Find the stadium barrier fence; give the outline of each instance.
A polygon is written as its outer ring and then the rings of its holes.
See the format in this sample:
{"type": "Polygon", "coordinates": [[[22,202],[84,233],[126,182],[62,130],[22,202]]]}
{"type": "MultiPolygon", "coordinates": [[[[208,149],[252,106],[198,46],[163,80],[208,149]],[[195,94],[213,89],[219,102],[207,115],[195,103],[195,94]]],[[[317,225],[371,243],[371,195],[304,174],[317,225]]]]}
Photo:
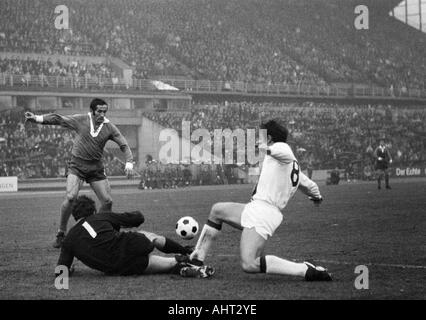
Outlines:
{"type": "MultiPolygon", "coordinates": [[[[327,85],[303,84],[305,83],[293,84],[283,84],[251,83],[239,81],[216,81],[204,80],[176,79],[164,77],[160,77],[161,81],[184,92],[191,93],[209,93],[260,94],[275,95],[292,97],[314,97],[347,98],[361,97],[362,98],[390,98],[392,99],[403,98],[426,99],[426,90],[416,89],[395,89],[372,86],[339,84],[327,85]]],[[[22,75],[4,73],[0,73],[0,87],[8,87],[20,89],[32,88],[45,89],[49,88],[56,89],[75,89],[88,90],[92,89],[110,91],[110,90],[123,91],[127,90],[149,92],[158,91],[150,79],[131,79],[131,81],[127,81],[123,78],[88,77],[32,75],[28,74],[22,75]]]]}

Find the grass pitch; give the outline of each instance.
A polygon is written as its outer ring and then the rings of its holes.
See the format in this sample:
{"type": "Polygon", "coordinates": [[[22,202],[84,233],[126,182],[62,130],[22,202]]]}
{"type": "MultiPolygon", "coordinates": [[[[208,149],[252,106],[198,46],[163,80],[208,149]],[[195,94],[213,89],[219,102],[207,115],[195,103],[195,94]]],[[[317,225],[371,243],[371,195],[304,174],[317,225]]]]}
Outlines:
{"type": "MultiPolygon", "coordinates": [[[[377,190],[375,183],[348,184],[335,186],[319,186],[325,200],[318,209],[299,191],[285,209],[284,222],[267,245],[266,253],[298,261],[310,258],[327,267],[336,280],[330,283],[309,283],[297,278],[259,274],[245,274],[239,266],[239,246],[240,232],[225,225],[206,262],[216,267],[216,275],[210,279],[187,279],[172,275],[156,275],[133,277],[111,277],[85,267],[81,262],[77,262],[75,275],[69,280],[69,290],[57,290],[54,285],[54,270],[60,251],[51,247],[59,219],[59,209],[64,192],[21,192],[14,194],[0,194],[0,299],[85,299],[212,300],[242,299],[257,300],[300,299],[426,299],[426,181],[399,182],[394,180],[392,190],[377,190]],[[369,290],[357,290],[354,285],[357,275],[354,268],[359,265],[367,265],[369,273],[369,290]]],[[[252,186],[246,185],[229,186],[193,187],[188,189],[143,191],[130,189],[113,189],[114,207],[116,212],[138,209],[144,213],[146,221],[142,228],[179,240],[174,231],[175,223],[183,215],[193,216],[201,225],[205,222],[212,204],[218,201],[248,202],[252,186]]],[[[180,241],[186,244],[196,244],[194,239],[190,241],[180,241]]]]}

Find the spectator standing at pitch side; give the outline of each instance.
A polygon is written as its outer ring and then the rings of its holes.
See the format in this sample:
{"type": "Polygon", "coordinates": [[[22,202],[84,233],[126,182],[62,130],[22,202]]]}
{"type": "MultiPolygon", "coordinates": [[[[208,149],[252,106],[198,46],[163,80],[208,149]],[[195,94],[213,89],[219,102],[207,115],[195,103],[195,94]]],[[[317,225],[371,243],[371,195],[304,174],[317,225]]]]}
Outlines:
{"type": "Polygon", "coordinates": [[[71,152],[72,156],[68,166],[69,167],[67,179],[66,196],[60,210],[61,214],[60,224],[54,245],[55,248],[59,248],[65,236],[68,221],[71,213],[70,210],[72,203],[77,197],[80,189],[85,181],[89,184],[97,196],[101,204],[100,212],[106,212],[111,211],[112,205],[111,189],[105,173],[105,168],[102,160],[104,147],[108,140],[116,141],[126,158],[125,171],[128,176],[133,174],[133,156],[130,148],[126,140],[117,127],[108,120],[105,116],[108,110],[108,105],[104,100],[95,98],[91,101],[89,114],[77,114],[68,116],[64,116],[53,113],[42,115],[35,115],[31,112],[25,112],[26,120],[45,125],[58,125],[76,131],[76,136],[73,143],[73,147],[71,152]]]}
{"type": "Polygon", "coordinates": [[[392,163],[392,158],[390,153],[388,149],[383,140],[380,140],[380,144],[379,145],[375,150],[374,154],[376,159],[376,165],[378,188],[380,191],[381,187],[381,181],[384,174],[386,190],[387,189],[391,189],[390,185],[389,184],[389,174],[388,165],[392,163]]]}

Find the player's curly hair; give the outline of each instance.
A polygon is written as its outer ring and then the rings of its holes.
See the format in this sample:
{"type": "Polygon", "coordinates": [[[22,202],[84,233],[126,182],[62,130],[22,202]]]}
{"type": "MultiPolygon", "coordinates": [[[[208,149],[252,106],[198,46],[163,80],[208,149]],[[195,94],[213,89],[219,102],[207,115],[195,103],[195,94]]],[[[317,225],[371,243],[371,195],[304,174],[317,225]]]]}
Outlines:
{"type": "Polygon", "coordinates": [[[76,221],[82,218],[88,217],[96,212],[96,205],[94,200],[87,196],[83,195],[81,195],[76,199],[72,202],[71,211],[72,216],[73,216],[76,221]]]}
{"type": "Polygon", "coordinates": [[[96,98],[92,100],[90,104],[90,108],[91,112],[95,112],[98,105],[107,105],[107,104],[104,100],[97,98],[96,98]]]}
{"type": "Polygon", "coordinates": [[[283,126],[275,120],[270,120],[260,125],[260,129],[266,129],[267,131],[267,135],[270,135],[272,140],[274,143],[279,142],[286,142],[289,133],[287,128],[283,126]]]}

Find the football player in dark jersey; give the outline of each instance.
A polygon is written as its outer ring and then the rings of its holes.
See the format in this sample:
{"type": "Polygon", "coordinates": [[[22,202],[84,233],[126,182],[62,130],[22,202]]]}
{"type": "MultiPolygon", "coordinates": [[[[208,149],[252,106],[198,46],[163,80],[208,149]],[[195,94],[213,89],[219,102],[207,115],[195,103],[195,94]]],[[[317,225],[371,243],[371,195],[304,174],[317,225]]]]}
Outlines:
{"type": "Polygon", "coordinates": [[[174,273],[186,277],[206,278],[213,275],[214,269],[210,266],[194,266],[187,264],[192,248],[185,247],[170,239],[154,233],[144,231],[130,232],[120,232],[121,227],[129,228],[138,227],[144,222],[144,215],[139,211],[121,213],[105,212],[96,214],[95,202],[89,197],[81,195],[72,203],[71,212],[77,223],[69,231],[62,243],[60,256],[57,265],[66,267],[70,270],[75,257],[90,268],[98,270],[109,275],[122,275],[120,276],[166,273],[174,273]],[[176,256],[168,257],[151,254],[155,248],[165,253],[176,253],[176,256]]]}
{"type": "Polygon", "coordinates": [[[128,176],[133,174],[133,156],[130,148],[126,140],[117,127],[112,123],[105,116],[108,110],[108,105],[103,99],[92,99],[90,106],[90,111],[86,114],[77,114],[65,116],[54,113],[40,115],[36,115],[31,112],[26,112],[25,117],[27,121],[33,122],[45,125],[58,125],[76,132],[76,136],[73,142],[73,146],[71,154],[71,160],[68,165],[68,171],[66,192],[66,196],[61,206],[60,211],[61,215],[59,228],[54,245],[55,248],[59,248],[65,236],[67,225],[70,215],[70,207],[72,203],[76,198],[84,182],[89,183],[101,203],[100,212],[105,211],[110,211],[112,207],[111,189],[106,175],[104,165],[102,160],[104,147],[109,139],[118,144],[126,159],[125,172],[128,176]]]}

